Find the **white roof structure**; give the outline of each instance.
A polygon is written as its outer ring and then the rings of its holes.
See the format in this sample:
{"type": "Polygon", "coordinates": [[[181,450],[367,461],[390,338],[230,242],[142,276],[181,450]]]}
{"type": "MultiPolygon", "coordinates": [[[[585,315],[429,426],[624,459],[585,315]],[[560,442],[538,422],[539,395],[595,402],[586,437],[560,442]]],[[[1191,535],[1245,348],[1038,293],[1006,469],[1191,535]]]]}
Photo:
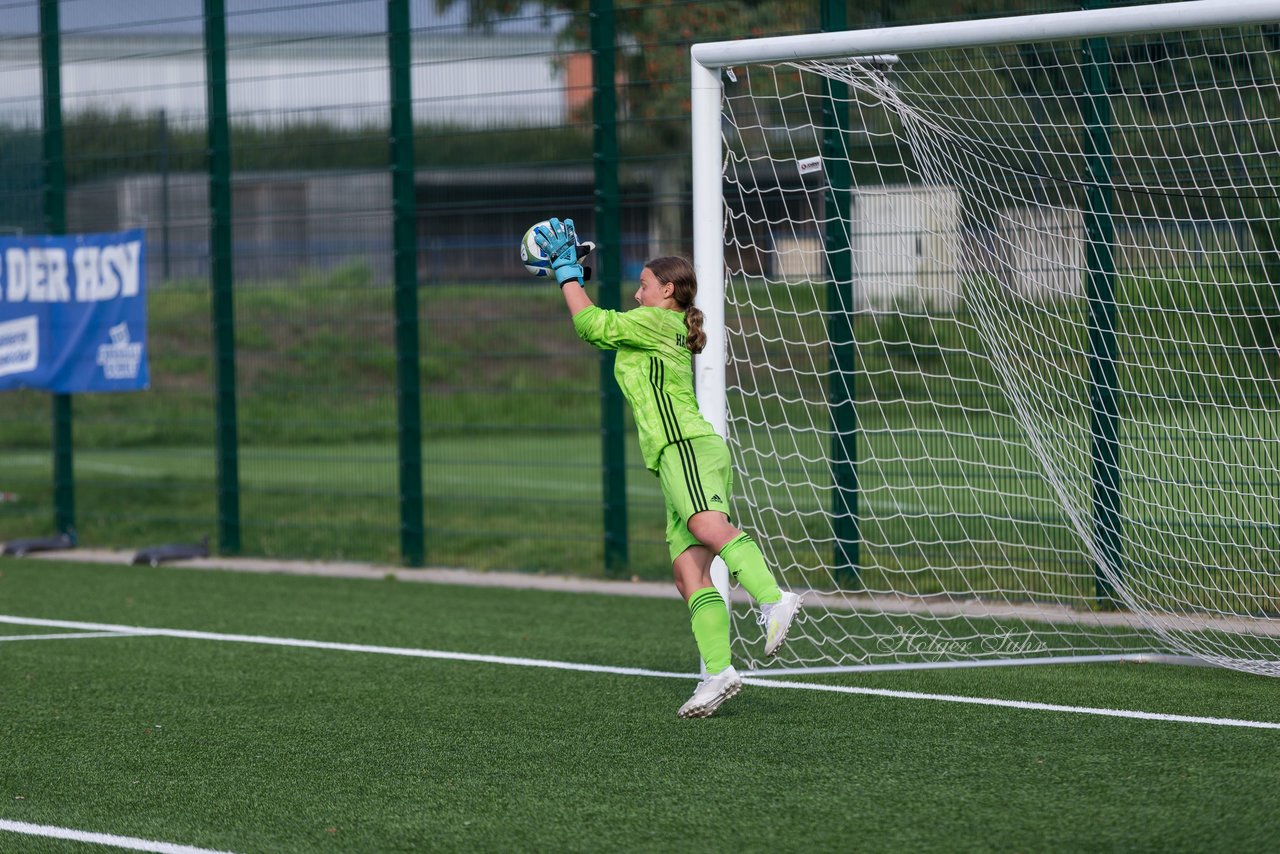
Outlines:
{"type": "MultiPolygon", "coordinates": [[[[231,35],[228,40],[228,98],[233,124],[270,125],[322,123],[344,127],[385,126],[388,121],[389,79],[386,36],[296,33],[281,35],[231,35]]],[[[420,32],[412,46],[412,82],[416,122],[464,127],[545,127],[565,124],[569,112],[564,73],[551,32],[485,33],[452,31],[448,36],[420,32]]],[[[65,35],[61,44],[63,111],[69,117],[85,111],[151,113],[164,110],[171,120],[202,124],[205,111],[205,60],[202,37],[194,34],[138,34],[65,35]]],[[[6,37],[0,54],[0,124],[38,125],[41,111],[39,42],[35,37],[6,37]]]]}

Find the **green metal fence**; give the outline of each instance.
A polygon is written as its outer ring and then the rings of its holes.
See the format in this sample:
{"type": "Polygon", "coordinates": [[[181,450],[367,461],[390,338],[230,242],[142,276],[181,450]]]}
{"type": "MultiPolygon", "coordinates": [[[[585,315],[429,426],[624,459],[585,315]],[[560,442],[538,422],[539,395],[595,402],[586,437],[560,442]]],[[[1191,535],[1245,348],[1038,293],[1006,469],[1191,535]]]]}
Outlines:
{"type": "Polygon", "coordinates": [[[67,531],[85,547],[131,548],[208,538],[220,553],[650,576],[667,573],[658,485],[644,470],[609,361],[576,340],[556,289],[529,280],[514,252],[520,233],[547,215],[569,216],[602,245],[592,293],[605,307],[626,305],[644,259],[689,250],[688,47],[694,41],[1072,7],[1069,3],[1015,2],[975,10],[941,2],[838,4],[830,2],[552,3],[505,15],[506,4],[352,0],[265,4],[216,0],[113,4],[10,0],[0,38],[0,230],[23,233],[146,230],[153,388],[142,393],[69,397],[22,391],[0,394],[0,541],[67,531]]]}

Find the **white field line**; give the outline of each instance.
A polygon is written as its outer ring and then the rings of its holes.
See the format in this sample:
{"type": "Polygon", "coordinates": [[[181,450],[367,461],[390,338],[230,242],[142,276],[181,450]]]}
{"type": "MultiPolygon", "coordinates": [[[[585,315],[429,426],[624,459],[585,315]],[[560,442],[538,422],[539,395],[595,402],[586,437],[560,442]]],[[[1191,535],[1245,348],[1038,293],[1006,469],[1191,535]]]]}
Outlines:
{"type": "Polygon", "coordinates": [[[119,463],[99,460],[79,459],[75,464],[78,468],[102,473],[126,476],[149,476],[154,477],[159,476],[163,473],[158,470],[143,468],[137,465],[119,463]]]}
{"type": "Polygon", "coordinates": [[[89,638],[145,636],[147,632],[126,632],[104,631],[102,632],[82,632],[47,634],[36,634],[0,636],[0,642],[36,640],[76,639],[89,638]]]}
{"type": "Polygon", "coordinates": [[[1019,709],[1071,713],[1136,719],[1237,727],[1280,730],[1280,723],[1210,717],[1179,715],[1137,711],[1071,706],[1027,701],[931,694],[907,691],[772,680],[745,678],[743,683],[761,686],[887,697],[901,699],[918,699],[1019,709]]]}
{"type": "Polygon", "coordinates": [[[5,455],[3,458],[7,466],[48,466],[50,459],[49,454],[13,454],[11,455],[5,455]]]}
{"type": "MultiPolygon", "coordinates": [[[[253,635],[240,635],[197,631],[56,620],[0,615],[0,623],[213,641],[400,656],[438,660],[459,661],[656,678],[697,679],[699,674],[526,658],[395,647],[377,646],[253,635]]],[[[1046,711],[1193,724],[1280,730],[1280,722],[1256,721],[1102,708],[1070,706],[1024,701],[830,685],[748,677],[743,682],[757,686],[980,705],[1026,710],[1046,711]]]]}
{"type": "Polygon", "coordinates": [[[379,646],[264,636],[227,634],[175,629],[135,627],[119,625],[40,619],[0,615],[0,623],[84,630],[137,635],[145,635],[213,641],[400,656],[431,659],[460,661],[635,676],[671,678],[698,678],[697,674],[682,672],[669,672],[644,669],[513,657],[408,648],[379,646]]]}
{"type": "Polygon", "coordinates": [[[111,846],[128,850],[150,852],[161,854],[229,854],[231,853],[159,841],[43,825],[0,819],[0,831],[4,831],[38,837],[62,839],[97,845],[111,846]]]}

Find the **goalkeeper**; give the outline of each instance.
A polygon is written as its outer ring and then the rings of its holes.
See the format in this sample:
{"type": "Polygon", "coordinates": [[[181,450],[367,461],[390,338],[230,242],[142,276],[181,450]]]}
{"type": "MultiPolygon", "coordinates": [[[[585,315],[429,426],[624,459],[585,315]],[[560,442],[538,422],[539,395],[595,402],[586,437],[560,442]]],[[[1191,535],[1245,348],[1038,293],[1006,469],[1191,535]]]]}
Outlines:
{"type": "Polygon", "coordinates": [[[704,349],[703,313],[693,306],[697,285],[693,264],[681,257],[661,257],[650,260],[641,273],[635,309],[624,313],[597,308],[580,285],[585,278],[573,221],[552,219],[534,237],[548,256],[579,337],[599,348],[617,350],[614,374],[633,411],[646,468],[658,475],[666,505],[668,541],[676,586],[689,606],[693,634],[707,674],[678,713],[681,717],[706,717],[741,689],[741,678],[730,662],[730,623],[725,601],[711,580],[710,568],[714,556],[721,556],[734,579],[760,604],[760,622],[765,628],[765,656],[776,654],[800,605],[800,595],[780,591],[755,541],[731,524],[728,517],[732,475],[728,446],[699,412],[693,387],[692,355],[704,349]]]}

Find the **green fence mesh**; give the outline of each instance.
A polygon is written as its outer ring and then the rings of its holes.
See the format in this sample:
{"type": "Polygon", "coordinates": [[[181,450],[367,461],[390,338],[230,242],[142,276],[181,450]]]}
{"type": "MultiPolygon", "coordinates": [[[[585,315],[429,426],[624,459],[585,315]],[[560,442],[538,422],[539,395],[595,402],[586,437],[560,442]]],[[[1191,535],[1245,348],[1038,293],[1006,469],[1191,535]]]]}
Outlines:
{"type": "MultiPolygon", "coordinates": [[[[210,537],[219,548],[219,489],[237,491],[241,554],[396,563],[403,559],[397,372],[387,1],[226,2],[224,20],[231,172],[237,446],[234,461],[218,452],[211,287],[206,12],[213,4],[197,0],[115,3],[63,0],[59,12],[68,233],[140,228],[146,232],[152,388],[145,392],[73,398],[75,532],[82,546],[127,549],[210,537]]],[[[428,564],[597,574],[603,571],[602,392],[607,389],[598,355],[575,338],[556,288],[529,279],[515,252],[523,230],[550,215],[573,217],[588,237],[597,230],[596,162],[601,151],[593,100],[592,14],[608,9],[603,3],[517,4],[412,2],[410,24],[425,560],[428,564]]],[[[820,0],[767,2],[636,3],[614,5],[618,166],[617,252],[623,281],[614,296],[625,306],[646,258],[690,251],[688,46],[697,41],[817,30],[820,0]]],[[[34,234],[46,229],[38,0],[8,0],[0,15],[0,232],[34,234]]],[[[0,394],[0,541],[53,533],[50,395],[11,390],[0,394]]],[[[661,498],[626,426],[627,563],[621,571],[649,577],[667,573],[661,498]]],[[[1064,3],[850,3],[850,27],[1072,8],[1064,3]]]]}

